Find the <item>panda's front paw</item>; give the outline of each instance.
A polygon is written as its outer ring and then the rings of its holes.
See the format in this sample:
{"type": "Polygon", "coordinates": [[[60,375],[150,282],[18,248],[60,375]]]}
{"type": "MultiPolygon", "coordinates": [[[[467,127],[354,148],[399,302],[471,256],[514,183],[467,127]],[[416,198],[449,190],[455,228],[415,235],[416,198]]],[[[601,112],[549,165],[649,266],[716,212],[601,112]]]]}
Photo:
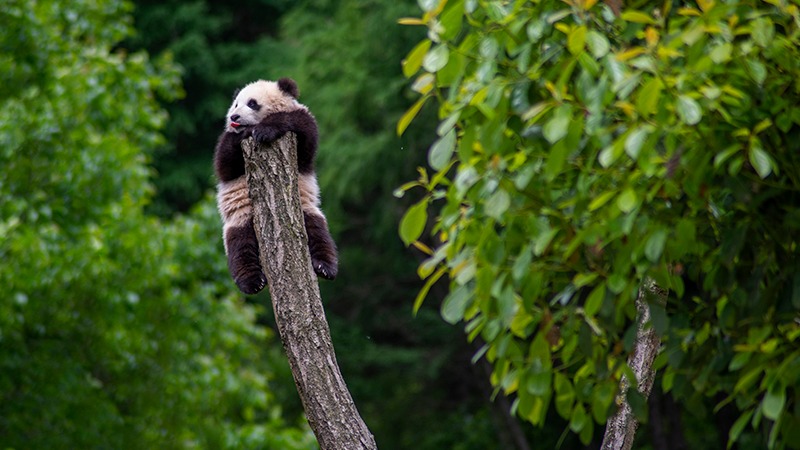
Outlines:
{"type": "Polygon", "coordinates": [[[270,143],[274,141],[279,138],[282,134],[279,129],[273,126],[269,125],[256,125],[252,131],[252,135],[257,142],[262,143],[270,143]]]}
{"type": "Polygon", "coordinates": [[[326,262],[318,260],[312,258],[312,266],[316,274],[320,277],[329,280],[334,280],[337,275],[338,271],[338,266],[334,263],[326,262]]]}

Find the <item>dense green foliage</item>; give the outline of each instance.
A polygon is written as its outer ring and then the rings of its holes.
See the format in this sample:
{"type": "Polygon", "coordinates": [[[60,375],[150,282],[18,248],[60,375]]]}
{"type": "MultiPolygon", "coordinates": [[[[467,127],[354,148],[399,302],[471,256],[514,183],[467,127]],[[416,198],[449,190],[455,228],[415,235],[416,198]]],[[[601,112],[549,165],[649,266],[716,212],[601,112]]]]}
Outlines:
{"type": "Polygon", "coordinates": [[[164,141],[158,132],[166,117],[154,95],[171,98],[180,91],[176,70],[166,59],[153,64],[145,54],[111,50],[130,32],[130,4],[118,2],[11,1],[0,9],[0,262],[0,440],[1,448],[315,448],[313,437],[305,427],[287,426],[267,385],[273,373],[275,341],[270,331],[253,323],[258,309],[245,305],[234,296],[220,252],[219,219],[209,197],[188,216],[164,222],[142,213],[151,191],[145,154],[164,141]]]}
{"type": "MultiPolygon", "coordinates": [[[[428,280],[417,301],[422,302],[428,287],[447,274],[451,289],[440,310],[448,322],[465,321],[469,339],[487,342],[480,352],[493,364],[492,382],[506,393],[516,394],[515,414],[541,426],[551,406],[587,444],[615,406],[614,398],[634,336],[634,300],[644,279],[649,277],[671,292],[667,305],[650,304],[654,326],[665,344],[656,364],[662,374],[660,386],[698,415],[708,417],[725,408],[736,408],[738,418],[727,431],[730,445],[739,439],[774,448],[800,446],[800,322],[800,195],[800,15],[796,2],[780,0],[626,2],[620,15],[596,0],[484,1],[419,1],[425,15],[402,22],[427,27],[429,35],[406,56],[403,68],[420,97],[398,123],[399,132],[405,130],[422,104],[432,99],[438,102],[440,122],[427,158],[431,169],[405,188],[423,187],[426,197],[409,209],[400,225],[400,234],[408,245],[420,238],[433,205],[435,245],[418,272],[428,280]]],[[[634,411],[645,416],[644,399],[629,392],[634,411]]]]}

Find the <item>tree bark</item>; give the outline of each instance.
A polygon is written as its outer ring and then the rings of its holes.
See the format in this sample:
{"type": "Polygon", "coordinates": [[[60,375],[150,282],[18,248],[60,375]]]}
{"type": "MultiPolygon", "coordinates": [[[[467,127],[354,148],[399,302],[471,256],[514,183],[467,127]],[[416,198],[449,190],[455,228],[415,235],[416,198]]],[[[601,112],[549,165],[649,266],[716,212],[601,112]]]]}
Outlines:
{"type": "Polygon", "coordinates": [[[378,449],[374,438],[359,414],[338,367],[322,303],[316,276],[312,269],[298,190],[296,139],[292,132],[270,145],[258,145],[250,138],[242,143],[250,197],[253,209],[254,225],[259,245],[261,265],[267,279],[279,332],[307,418],[322,450],[378,449]]]}
{"type": "MultiPolygon", "coordinates": [[[[658,287],[653,280],[647,278],[640,289],[636,304],[638,315],[638,328],[633,351],[628,359],[628,363],[637,379],[638,391],[647,399],[652,389],[655,375],[652,365],[660,347],[660,340],[650,323],[650,310],[648,304],[648,297],[656,297],[650,300],[663,304],[666,300],[666,291],[658,287]]],[[[607,422],[604,438],[601,446],[601,450],[630,450],[633,443],[638,422],[625,398],[625,394],[630,385],[629,381],[624,375],[620,382],[620,392],[617,401],[620,406],[618,410],[607,422]]]]}

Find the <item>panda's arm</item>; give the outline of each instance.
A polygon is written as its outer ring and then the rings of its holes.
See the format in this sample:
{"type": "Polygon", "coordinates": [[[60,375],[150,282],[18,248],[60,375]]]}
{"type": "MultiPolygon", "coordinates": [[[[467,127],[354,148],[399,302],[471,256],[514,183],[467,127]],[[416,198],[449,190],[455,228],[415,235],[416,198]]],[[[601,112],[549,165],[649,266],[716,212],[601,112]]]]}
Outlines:
{"type": "Polygon", "coordinates": [[[215,151],[214,165],[216,174],[218,179],[223,182],[232,181],[245,173],[244,160],[241,148],[241,142],[244,134],[228,132],[224,132],[219,138],[215,151]]]}
{"type": "Polygon", "coordinates": [[[289,131],[293,132],[297,135],[298,173],[307,174],[313,172],[313,163],[318,143],[318,128],[315,120],[311,113],[304,109],[300,109],[289,112],[279,112],[269,115],[258,125],[253,129],[252,134],[255,139],[261,142],[271,142],[279,138],[289,131]]]}

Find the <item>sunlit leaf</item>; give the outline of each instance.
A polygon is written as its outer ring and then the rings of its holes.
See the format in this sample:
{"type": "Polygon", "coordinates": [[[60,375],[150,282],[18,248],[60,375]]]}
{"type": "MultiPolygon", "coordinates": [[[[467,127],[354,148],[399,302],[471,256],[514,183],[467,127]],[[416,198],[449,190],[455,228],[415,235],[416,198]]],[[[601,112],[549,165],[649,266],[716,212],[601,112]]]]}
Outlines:
{"type": "Polygon", "coordinates": [[[678,97],[676,104],[676,109],[681,120],[688,125],[695,125],[702,119],[702,110],[699,104],[695,100],[690,97],[685,95],[682,95],[678,97]]]}
{"type": "Polygon", "coordinates": [[[584,25],[573,28],[568,35],[567,40],[567,46],[569,50],[573,55],[577,55],[583,51],[586,42],[587,34],[588,29],[584,25]]]}
{"type": "Polygon", "coordinates": [[[429,151],[428,157],[429,165],[435,170],[439,171],[446,167],[452,156],[455,147],[456,137],[455,129],[452,129],[433,144],[429,151]]]}
{"type": "Polygon", "coordinates": [[[586,34],[586,41],[590,50],[592,54],[596,59],[600,59],[608,53],[610,49],[610,44],[607,38],[602,34],[596,31],[592,30],[586,34]]]}
{"type": "Polygon", "coordinates": [[[628,10],[621,13],[621,18],[626,21],[630,22],[648,24],[656,24],[655,20],[650,16],[640,11],[632,10],[628,10]]]}
{"type": "Polygon", "coordinates": [[[763,149],[759,144],[752,146],[749,152],[749,161],[758,174],[762,179],[768,177],[772,171],[773,164],[772,159],[763,149]]]}
{"type": "Polygon", "coordinates": [[[642,147],[648,136],[649,133],[646,127],[639,127],[629,134],[624,145],[625,151],[631,158],[635,160],[637,159],[642,147]]]}
{"type": "Polygon", "coordinates": [[[440,44],[427,52],[422,61],[422,67],[429,72],[437,72],[446,66],[448,62],[450,54],[448,47],[444,44],[440,44]]]}
{"type": "Polygon", "coordinates": [[[472,293],[467,285],[461,285],[446,296],[442,304],[441,311],[442,318],[447,322],[451,324],[455,324],[464,318],[464,312],[469,305],[472,299],[472,293]]]}
{"type": "Polygon", "coordinates": [[[567,134],[571,118],[571,109],[565,105],[556,109],[552,118],[544,125],[543,132],[545,138],[552,144],[553,144],[566,136],[567,134]]]}
{"type": "Polygon", "coordinates": [[[638,202],[637,197],[636,191],[631,188],[627,188],[621,193],[617,199],[617,207],[623,212],[627,213],[633,210],[636,206],[638,202]]]}
{"type": "Polygon", "coordinates": [[[639,91],[637,95],[636,106],[637,111],[644,116],[648,116],[653,113],[654,113],[659,103],[663,87],[663,82],[658,78],[651,78],[639,91]]]}
{"type": "Polygon", "coordinates": [[[431,40],[423,40],[413,48],[402,62],[402,67],[404,76],[409,77],[416,73],[422,65],[423,58],[424,58],[431,46],[431,40]]]}
{"type": "Polygon", "coordinates": [[[423,200],[410,207],[406,212],[401,220],[399,228],[399,234],[405,245],[409,245],[420,237],[426,225],[428,214],[427,216],[428,199],[423,199],[423,200]]]}

